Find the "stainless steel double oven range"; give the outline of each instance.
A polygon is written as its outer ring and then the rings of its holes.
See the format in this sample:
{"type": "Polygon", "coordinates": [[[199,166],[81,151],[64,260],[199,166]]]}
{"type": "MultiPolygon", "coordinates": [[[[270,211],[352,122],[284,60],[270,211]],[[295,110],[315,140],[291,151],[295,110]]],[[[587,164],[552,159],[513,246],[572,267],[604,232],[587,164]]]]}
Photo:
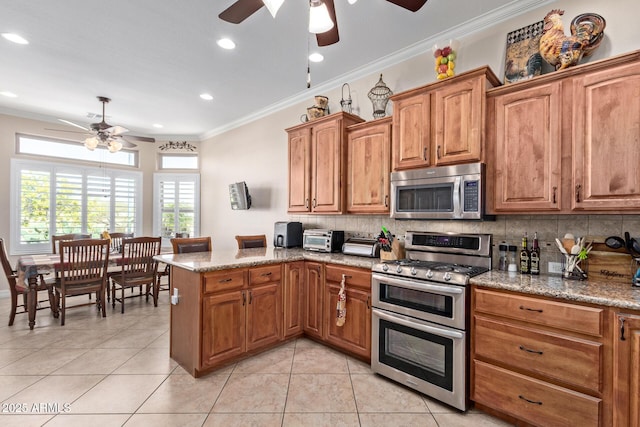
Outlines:
{"type": "Polygon", "coordinates": [[[470,277],[491,270],[491,234],[461,234],[418,232],[407,232],[405,244],[407,259],[381,262],[374,265],[372,279],[372,369],[378,373],[461,410],[466,410],[468,406],[468,374],[469,366],[468,355],[469,341],[468,333],[470,310],[470,291],[468,285],[470,277]]]}

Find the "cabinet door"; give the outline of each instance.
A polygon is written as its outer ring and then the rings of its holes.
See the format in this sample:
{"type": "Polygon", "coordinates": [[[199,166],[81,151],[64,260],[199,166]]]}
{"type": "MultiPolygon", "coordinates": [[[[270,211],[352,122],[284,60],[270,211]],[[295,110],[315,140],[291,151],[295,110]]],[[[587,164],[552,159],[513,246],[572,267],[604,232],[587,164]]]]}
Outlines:
{"type": "Polygon", "coordinates": [[[209,366],[242,355],[245,351],[245,315],[246,291],[232,291],[203,297],[202,342],[202,365],[209,366]]]}
{"type": "Polygon", "coordinates": [[[268,284],[252,287],[247,290],[247,317],[246,340],[247,350],[250,351],[280,341],[281,337],[282,295],[281,297],[281,287],[279,282],[272,282],[268,284]]]}
{"type": "Polygon", "coordinates": [[[364,127],[359,126],[356,131],[348,131],[347,146],[347,168],[348,172],[347,187],[347,212],[352,213],[369,213],[380,214],[389,213],[390,169],[391,145],[391,124],[388,120],[379,124],[374,123],[370,126],[364,127]]]}
{"type": "Polygon", "coordinates": [[[340,121],[336,119],[325,122],[313,127],[312,136],[312,177],[311,206],[313,212],[340,212],[343,204],[340,179],[342,171],[342,143],[340,121]]]}
{"type": "Polygon", "coordinates": [[[289,133],[288,150],[289,184],[289,212],[310,212],[310,177],[311,169],[310,165],[311,153],[311,128],[307,127],[289,133]]]}
{"type": "Polygon", "coordinates": [[[574,123],[573,130],[574,151],[572,155],[574,173],[572,209],[599,210],[624,210],[640,208],[640,139],[640,64],[636,63],[590,73],[575,79],[573,102],[574,123]]]}
{"type": "Polygon", "coordinates": [[[460,81],[443,87],[432,92],[432,98],[433,106],[432,110],[434,133],[433,145],[435,149],[434,165],[440,165],[455,164],[476,161],[480,161],[482,153],[481,149],[484,129],[484,88],[482,84],[485,76],[478,77],[460,81]]]}
{"type": "Polygon", "coordinates": [[[304,324],[303,329],[306,334],[315,336],[319,338],[323,337],[322,323],[323,307],[323,290],[324,280],[322,264],[311,262],[305,262],[305,269],[304,308],[304,324]]]}
{"type": "Polygon", "coordinates": [[[303,289],[305,276],[304,269],[304,262],[299,262],[287,263],[284,267],[284,275],[283,298],[284,336],[285,338],[296,335],[301,334],[303,329],[303,289]]]}
{"type": "Polygon", "coordinates": [[[394,109],[392,117],[393,147],[393,170],[398,170],[430,166],[430,141],[431,137],[430,108],[430,93],[421,93],[402,99],[394,100],[394,109]]]}
{"type": "Polygon", "coordinates": [[[494,206],[496,212],[519,211],[555,211],[560,209],[561,155],[561,128],[562,118],[560,81],[542,86],[497,96],[489,104],[494,110],[490,116],[495,116],[495,122],[491,124],[495,147],[492,155],[495,159],[494,206]]]}
{"type": "Polygon", "coordinates": [[[338,297],[340,289],[340,284],[333,282],[327,282],[325,286],[325,300],[327,303],[325,307],[325,313],[326,319],[325,323],[326,337],[326,341],[340,347],[353,354],[368,359],[371,357],[371,326],[370,293],[353,287],[346,286],[346,314],[345,323],[341,326],[337,326],[336,321],[338,297]]]}
{"type": "Polygon", "coordinates": [[[616,313],[616,332],[614,336],[614,399],[613,403],[614,413],[614,425],[621,427],[640,427],[640,411],[639,407],[640,397],[640,315],[631,315],[623,313],[616,313]]]}

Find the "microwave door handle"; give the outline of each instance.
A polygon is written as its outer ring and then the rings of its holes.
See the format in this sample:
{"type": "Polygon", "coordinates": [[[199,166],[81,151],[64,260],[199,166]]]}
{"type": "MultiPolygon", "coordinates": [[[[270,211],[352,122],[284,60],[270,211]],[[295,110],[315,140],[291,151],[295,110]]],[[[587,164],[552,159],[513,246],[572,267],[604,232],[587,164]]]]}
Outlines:
{"type": "Polygon", "coordinates": [[[454,212],[457,218],[461,217],[462,213],[461,200],[462,202],[461,184],[462,176],[455,176],[453,196],[454,198],[453,202],[454,206],[454,212]]]}
{"type": "Polygon", "coordinates": [[[411,320],[403,316],[374,309],[376,315],[381,319],[389,321],[389,322],[399,324],[406,327],[433,334],[439,336],[454,339],[463,339],[464,335],[460,332],[428,325],[422,323],[415,320],[411,320]]]}

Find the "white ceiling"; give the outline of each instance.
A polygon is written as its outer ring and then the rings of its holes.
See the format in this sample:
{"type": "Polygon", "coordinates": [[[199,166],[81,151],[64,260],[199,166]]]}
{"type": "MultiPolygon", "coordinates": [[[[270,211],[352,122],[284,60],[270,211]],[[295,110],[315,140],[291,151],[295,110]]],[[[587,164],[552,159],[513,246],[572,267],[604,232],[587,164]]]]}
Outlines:
{"type": "Polygon", "coordinates": [[[97,95],[113,98],[106,111],[108,123],[129,128],[132,134],[159,138],[175,136],[197,139],[281,105],[311,96],[306,87],[307,52],[321,52],[325,62],[311,65],[312,90],[319,85],[338,87],[348,75],[356,75],[358,70],[457,28],[469,27],[493,14],[503,16],[540,6],[541,0],[429,0],[419,12],[413,13],[384,0],[361,0],[352,6],[345,0],[335,0],[340,42],[318,49],[314,36],[308,38],[308,0],[286,0],[274,20],[265,6],[238,26],[222,21],[216,16],[236,0],[115,0],[103,1],[71,0],[3,0],[0,15],[0,33],[15,32],[30,41],[29,46],[17,45],[0,37],[0,90],[16,93],[18,98],[0,97],[0,112],[52,121],[61,118],[85,125],[99,120],[87,118],[87,113],[102,113],[97,95]],[[231,37],[238,45],[234,51],[222,50],[215,42],[222,37],[231,37]],[[206,103],[198,97],[203,91],[212,94],[215,100],[206,103]],[[153,123],[163,124],[163,129],[152,128],[153,123]]]}

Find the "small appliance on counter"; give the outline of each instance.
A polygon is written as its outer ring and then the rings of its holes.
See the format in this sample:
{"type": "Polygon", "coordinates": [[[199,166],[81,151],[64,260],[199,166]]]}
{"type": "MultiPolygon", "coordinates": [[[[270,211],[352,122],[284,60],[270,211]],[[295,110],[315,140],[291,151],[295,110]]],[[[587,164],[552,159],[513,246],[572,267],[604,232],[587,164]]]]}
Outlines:
{"type": "Polygon", "coordinates": [[[321,252],[340,252],[344,241],[344,231],[340,231],[324,229],[306,229],[303,233],[303,249],[321,252]]]}
{"type": "Polygon", "coordinates": [[[362,256],[365,257],[378,258],[380,255],[380,247],[375,239],[355,238],[350,238],[345,241],[342,247],[343,254],[348,255],[362,256]]]}
{"type": "Polygon", "coordinates": [[[274,247],[290,248],[295,247],[302,247],[302,241],[303,231],[301,222],[294,222],[282,221],[280,222],[276,222],[274,228],[274,247]]]}

